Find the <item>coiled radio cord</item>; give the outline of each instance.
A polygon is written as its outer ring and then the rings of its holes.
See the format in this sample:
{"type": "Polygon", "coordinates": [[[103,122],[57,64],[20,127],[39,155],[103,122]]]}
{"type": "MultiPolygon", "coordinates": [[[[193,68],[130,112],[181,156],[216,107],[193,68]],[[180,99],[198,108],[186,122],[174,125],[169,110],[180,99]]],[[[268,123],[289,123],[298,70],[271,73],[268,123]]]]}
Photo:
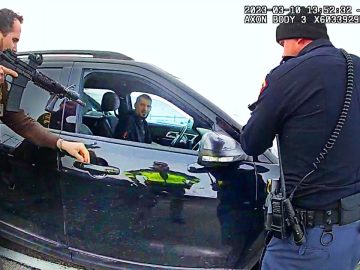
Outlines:
{"type": "Polygon", "coordinates": [[[340,49],[346,60],[347,66],[346,88],[345,97],[344,103],[338,120],[335,127],[332,132],[328,140],[325,145],[312,164],[314,168],[305,175],[295,187],[291,193],[288,199],[292,200],[294,194],[298,187],[302,184],[304,180],[317,170],[320,163],[328,155],[329,151],[333,148],[335,143],[338,138],[347,118],[350,107],[352,96],[353,89],[354,85],[354,68],[353,61],[351,57],[344,49],[340,49]]]}

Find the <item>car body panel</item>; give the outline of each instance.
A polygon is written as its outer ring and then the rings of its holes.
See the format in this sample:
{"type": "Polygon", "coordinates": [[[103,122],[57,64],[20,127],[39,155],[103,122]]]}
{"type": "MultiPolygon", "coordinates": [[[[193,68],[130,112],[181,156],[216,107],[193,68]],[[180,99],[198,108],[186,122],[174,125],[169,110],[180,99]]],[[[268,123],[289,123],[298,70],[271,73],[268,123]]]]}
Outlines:
{"type": "MultiPolygon", "coordinates": [[[[0,127],[21,144],[2,141],[0,155],[1,161],[0,234],[11,240],[60,258],[98,269],[148,269],[241,268],[252,268],[259,258],[264,237],[262,208],[267,180],[278,177],[276,159],[268,153],[261,159],[246,163],[238,162],[225,167],[205,168],[197,164],[198,151],[169,147],[165,145],[151,145],[77,133],[52,131],[65,139],[85,143],[91,152],[91,164],[84,166],[78,164],[72,157],[49,149],[39,148],[17,137],[1,123],[0,127]],[[15,191],[9,191],[9,178],[16,178],[17,184],[15,191]]],[[[175,102],[176,106],[190,114],[211,130],[221,131],[236,140],[242,127],[214,105],[179,81],[173,76],[150,65],[133,61],[64,58],[60,62],[53,59],[44,62],[43,68],[65,67],[59,79],[65,86],[74,85],[75,91],[82,92],[85,78],[94,72],[113,73],[122,76],[131,76],[161,89],[166,97],[175,102]]],[[[171,141],[180,129],[169,125],[156,125],[151,128],[156,131],[159,142],[163,140],[171,141]]],[[[81,109],[78,108],[76,118],[77,131],[82,121],[81,109]]],[[[30,110],[29,105],[25,102],[23,106],[30,110]]]]}

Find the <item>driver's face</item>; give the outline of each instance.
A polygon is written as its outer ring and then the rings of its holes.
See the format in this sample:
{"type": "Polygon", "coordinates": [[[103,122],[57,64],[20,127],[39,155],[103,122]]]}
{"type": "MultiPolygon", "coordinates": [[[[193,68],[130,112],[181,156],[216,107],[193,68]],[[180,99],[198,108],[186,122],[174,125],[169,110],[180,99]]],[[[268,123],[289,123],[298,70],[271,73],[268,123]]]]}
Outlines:
{"type": "Polygon", "coordinates": [[[140,98],[140,100],[139,101],[135,103],[135,114],[144,119],[147,118],[147,117],[151,110],[151,101],[145,98],[140,98]]]}

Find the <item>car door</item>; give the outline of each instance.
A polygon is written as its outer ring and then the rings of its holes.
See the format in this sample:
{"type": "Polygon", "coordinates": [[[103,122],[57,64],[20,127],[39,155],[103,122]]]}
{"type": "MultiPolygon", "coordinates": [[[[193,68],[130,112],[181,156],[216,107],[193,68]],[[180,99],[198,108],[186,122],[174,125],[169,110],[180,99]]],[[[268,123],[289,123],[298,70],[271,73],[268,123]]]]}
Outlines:
{"type": "MultiPolygon", "coordinates": [[[[24,243],[32,242],[61,252],[66,253],[64,229],[63,207],[57,167],[57,152],[47,148],[40,148],[16,134],[4,124],[0,123],[0,130],[1,137],[0,152],[0,225],[3,236],[24,243]]],[[[45,112],[45,106],[50,94],[29,82],[24,92],[21,104],[22,109],[35,120],[40,119],[45,112]]],[[[71,67],[64,63],[54,65],[46,64],[40,67],[41,72],[65,85],[69,77],[71,67]]]]}
{"type": "MultiPolygon", "coordinates": [[[[238,166],[234,166],[227,170],[204,170],[197,165],[198,151],[153,145],[89,135],[78,135],[77,139],[86,143],[92,154],[92,164],[83,164],[75,162],[67,156],[62,157],[60,173],[65,212],[67,240],[74,260],[90,264],[101,261],[102,265],[124,265],[143,268],[147,267],[172,266],[210,268],[225,268],[233,267],[247,257],[261,231],[262,215],[259,207],[255,205],[255,194],[260,188],[262,181],[257,181],[254,169],[243,169],[238,166]],[[231,196],[223,195],[230,192],[231,196]]],[[[185,102],[189,97],[171,82],[153,72],[134,66],[123,65],[78,63],[74,67],[69,83],[78,85],[78,90],[82,91],[82,86],[78,82],[83,81],[87,74],[100,71],[126,73],[139,78],[172,94],[182,95],[178,104],[184,108],[191,106],[185,102]]],[[[196,107],[201,112],[209,111],[207,107],[196,107]]],[[[251,262],[247,259],[243,266],[251,262]]]]}

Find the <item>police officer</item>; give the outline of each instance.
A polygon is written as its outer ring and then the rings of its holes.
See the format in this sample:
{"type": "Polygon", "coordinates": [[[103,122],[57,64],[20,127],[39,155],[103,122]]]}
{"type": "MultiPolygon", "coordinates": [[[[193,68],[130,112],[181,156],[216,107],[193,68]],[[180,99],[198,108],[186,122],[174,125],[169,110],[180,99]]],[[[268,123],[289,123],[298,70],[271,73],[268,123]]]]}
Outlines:
{"type": "MultiPolygon", "coordinates": [[[[240,139],[242,147],[247,154],[257,156],[272,146],[275,134],[279,134],[283,166],[288,196],[308,172],[312,170],[314,160],[322,150],[337,122],[344,102],[346,83],[347,66],[345,58],[339,49],[335,48],[329,40],[326,25],[322,23],[315,23],[314,15],[308,13],[303,7],[300,14],[294,14],[295,22],[291,24],[280,24],[276,31],[276,40],[283,48],[283,62],[268,74],[258,99],[257,105],[243,131],[240,139]]],[[[354,269],[360,258],[360,222],[355,220],[343,225],[340,218],[342,212],[340,200],[355,196],[360,192],[360,124],[360,58],[352,55],[355,73],[355,80],[351,103],[345,123],[332,149],[314,172],[301,183],[294,194],[293,204],[298,213],[304,214],[302,221],[305,228],[306,243],[296,246],[292,237],[283,240],[273,237],[267,246],[261,269],[303,269],[354,269]]],[[[356,214],[360,213],[360,202],[358,198],[349,208],[356,214]]]]}
{"type": "MultiPolygon", "coordinates": [[[[54,149],[58,148],[67,152],[76,158],[80,161],[90,162],[89,153],[83,143],[71,142],[60,139],[32,119],[25,115],[23,111],[17,112],[6,112],[5,108],[7,93],[7,84],[5,81],[5,76],[10,75],[16,77],[17,73],[0,65],[0,119],[8,126],[21,136],[28,139],[39,146],[49,147],[54,149]]],[[[0,50],[10,49],[16,52],[17,50],[17,44],[20,40],[22,17],[11,10],[5,8],[0,10],[0,50]]]]}

